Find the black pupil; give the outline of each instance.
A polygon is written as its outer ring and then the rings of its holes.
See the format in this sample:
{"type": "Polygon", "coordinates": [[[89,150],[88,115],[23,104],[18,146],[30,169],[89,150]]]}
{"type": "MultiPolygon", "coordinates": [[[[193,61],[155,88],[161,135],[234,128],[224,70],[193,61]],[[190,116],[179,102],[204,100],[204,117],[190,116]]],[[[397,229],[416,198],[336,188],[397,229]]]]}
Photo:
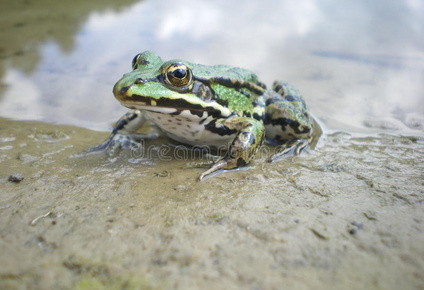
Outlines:
{"type": "Polygon", "coordinates": [[[181,79],[185,77],[186,75],[186,70],[182,69],[177,69],[173,71],[172,74],[175,77],[181,79]]]}

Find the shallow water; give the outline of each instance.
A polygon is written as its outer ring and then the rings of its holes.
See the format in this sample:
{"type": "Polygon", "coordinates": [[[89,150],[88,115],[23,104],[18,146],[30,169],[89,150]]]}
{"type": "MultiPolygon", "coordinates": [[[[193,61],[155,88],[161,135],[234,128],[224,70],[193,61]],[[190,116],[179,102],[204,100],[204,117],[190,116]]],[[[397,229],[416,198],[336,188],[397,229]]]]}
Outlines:
{"type": "Polygon", "coordinates": [[[0,221],[0,288],[62,289],[107,287],[138,289],[281,289],[281,284],[293,289],[423,289],[424,255],[424,103],[423,2],[418,0],[396,1],[266,1],[255,1],[71,1],[8,2],[1,11],[0,54],[0,221]],[[110,127],[126,110],[114,98],[111,91],[115,82],[130,69],[133,56],[145,50],[154,50],[165,59],[178,58],[204,64],[226,64],[253,69],[268,86],[276,79],[288,81],[298,88],[325,131],[315,151],[269,164],[261,154],[246,168],[216,175],[201,182],[195,180],[204,169],[183,169],[187,160],[179,160],[165,138],[147,142],[148,156],[134,156],[125,151],[115,159],[103,155],[81,156],[83,150],[104,140],[108,134],[110,127]]]}
{"type": "Polygon", "coordinates": [[[387,132],[424,136],[424,104],[423,100],[424,82],[423,23],[422,14],[424,9],[422,1],[355,1],[302,1],[302,4],[286,1],[266,0],[258,6],[256,2],[220,1],[208,2],[192,1],[130,1],[98,6],[95,2],[81,3],[75,7],[68,4],[37,2],[34,7],[10,2],[10,8],[3,11],[2,26],[8,28],[1,32],[1,66],[2,86],[0,106],[0,116],[20,120],[39,120],[105,130],[125,112],[111,94],[111,87],[122,75],[130,70],[132,57],[139,52],[152,49],[165,59],[178,58],[204,64],[224,64],[245,67],[254,71],[269,85],[276,79],[288,81],[300,89],[313,113],[329,130],[345,130],[351,132],[387,132]],[[63,16],[65,21],[56,21],[63,16]]]}

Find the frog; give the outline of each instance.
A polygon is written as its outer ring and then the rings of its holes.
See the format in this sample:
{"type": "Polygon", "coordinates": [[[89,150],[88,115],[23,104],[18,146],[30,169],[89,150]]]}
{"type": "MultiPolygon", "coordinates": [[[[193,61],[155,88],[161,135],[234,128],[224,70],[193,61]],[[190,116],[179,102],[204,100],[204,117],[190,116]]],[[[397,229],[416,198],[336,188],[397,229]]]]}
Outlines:
{"type": "Polygon", "coordinates": [[[265,142],[278,145],[279,149],[268,158],[269,163],[292,154],[298,155],[311,144],[317,125],[298,89],[283,81],[275,81],[271,89],[258,79],[255,73],[247,69],[225,65],[204,65],[178,59],[163,61],[159,55],[152,51],[146,51],[136,55],[132,61],[132,70],[124,75],[113,87],[113,94],[119,102],[130,110],[118,120],[109,137],[102,143],[85,151],[87,153],[105,151],[112,156],[122,149],[129,149],[140,146],[140,140],[157,138],[158,134],[136,132],[149,121],[159,128],[168,138],[189,146],[208,146],[212,148],[223,148],[227,151],[207,164],[209,168],[199,176],[199,181],[218,171],[236,169],[248,165],[265,142]]]}

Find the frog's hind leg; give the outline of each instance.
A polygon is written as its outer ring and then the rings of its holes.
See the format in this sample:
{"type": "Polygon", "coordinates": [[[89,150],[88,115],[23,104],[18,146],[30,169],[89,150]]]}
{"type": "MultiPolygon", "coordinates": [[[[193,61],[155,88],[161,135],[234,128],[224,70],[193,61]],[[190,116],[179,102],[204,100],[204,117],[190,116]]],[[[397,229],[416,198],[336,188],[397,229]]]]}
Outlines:
{"type": "Polygon", "coordinates": [[[292,154],[297,155],[310,145],[311,138],[311,134],[313,130],[313,124],[311,124],[310,117],[307,112],[307,107],[299,91],[289,84],[281,82],[274,82],[273,87],[273,91],[268,97],[266,103],[266,116],[264,122],[268,139],[272,140],[278,144],[276,152],[267,160],[271,162],[292,154]]]}
{"type": "Polygon", "coordinates": [[[110,136],[102,143],[98,145],[85,150],[84,153],[91,153],[95,152],[106,151],[109,156],[113,156],[117,154],[120,149],[139,149],[140,145],[139,141],[145,139],[154,139],[158,137],[158,132],[151,132],[147,134],[135,133],[145,124],[145,118],[140,110],[130,110],[118,120],[110,136]]]}

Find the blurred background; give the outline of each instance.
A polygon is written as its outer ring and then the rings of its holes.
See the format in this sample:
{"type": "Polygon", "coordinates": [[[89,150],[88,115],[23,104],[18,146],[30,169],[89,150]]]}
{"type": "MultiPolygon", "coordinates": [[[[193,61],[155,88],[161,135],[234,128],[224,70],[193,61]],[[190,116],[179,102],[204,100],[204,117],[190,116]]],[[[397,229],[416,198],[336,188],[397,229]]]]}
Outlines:
{"type": "Polygon", "coordinates": [[[114,98],[111,91],[114,84],[123,74],[131,70],[131,60],[136,54],[145,50],[154,50],[165,60],[181,59],[204,64],[224,64],[252,69],[269,87],[275,79],[288,81],[301,90],[312,113],[316,116],[327,132],[341,131],[369,135],[379,133],[424,136],[424,0],[398,0],[352,1],[326,0],[283,1],[279,0],[247,1],[216,0],[212,1],[181,0],[143,1],[64,1],[42,0],[8,1],[2,0],[0,42],[0,117],[18,120],[38,120],[54,123],[74,125],[97,130],[107,130],[126,110],[114,98]]]}

